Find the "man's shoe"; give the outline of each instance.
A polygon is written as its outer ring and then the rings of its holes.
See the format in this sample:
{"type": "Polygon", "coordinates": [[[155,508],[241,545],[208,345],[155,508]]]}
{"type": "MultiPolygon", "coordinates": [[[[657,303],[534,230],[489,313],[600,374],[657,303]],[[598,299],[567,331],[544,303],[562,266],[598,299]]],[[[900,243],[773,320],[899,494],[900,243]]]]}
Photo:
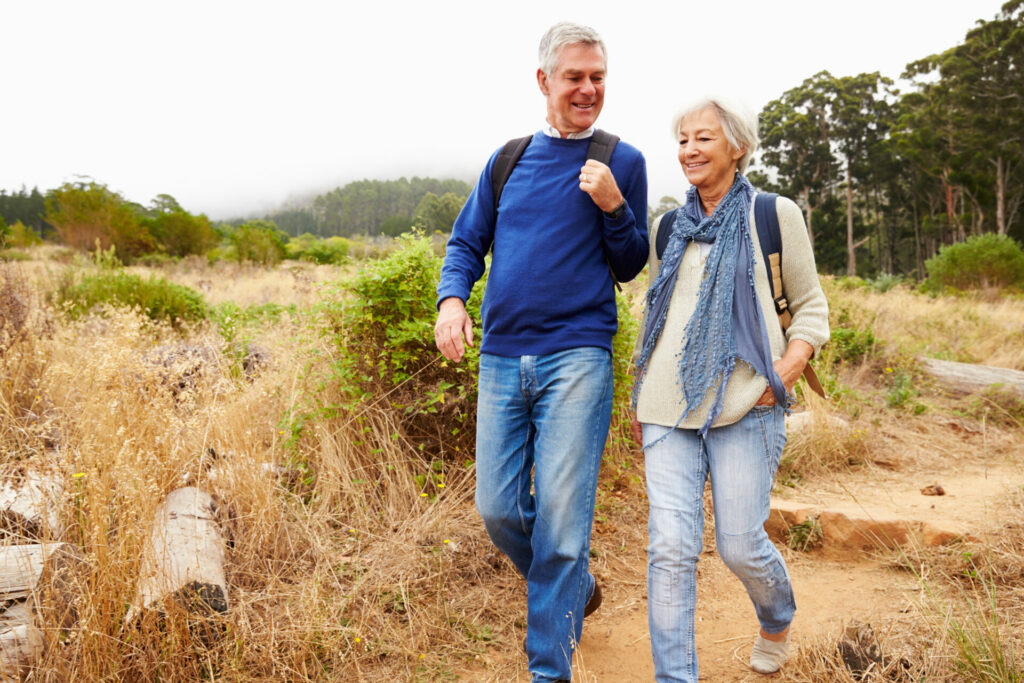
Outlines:
{"type": "Polygon", "coordinates": [[[588,617],[599,608],[602,603],[602,593],[600,587],[595,578],[594,588],[593,592],[584,608],[584,618],[588,617]]]}
{"type": "MultiPolygon", "coordinates": [[[[595,578],[594,590],[584,608],[584,618],[590,615],[598,609],[602,603],[603,598],[599,584],[597,583],[595,578]]],[[[524,653],[527,651],[527,640],[525,636],[522,645],[524,653]]]]}

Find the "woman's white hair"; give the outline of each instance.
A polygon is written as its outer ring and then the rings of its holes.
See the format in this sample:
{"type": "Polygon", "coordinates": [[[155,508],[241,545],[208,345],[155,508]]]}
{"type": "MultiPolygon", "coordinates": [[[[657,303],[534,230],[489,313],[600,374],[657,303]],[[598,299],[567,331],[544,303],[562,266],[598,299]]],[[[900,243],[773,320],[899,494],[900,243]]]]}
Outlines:
{"type": "Polygon", "coordinates": [[[551,27],[544,35],[541,40],[538,51],[539,67],[549,78],[557,66],[560,53],[566,46],[577,44],[597,45],[601,50],[607,67],[607,52],[604,42],[598,33],[590,27],[570,22],[559,22],[551,27]]]}
{"type": "Polygon", "coordinates": [[[710,108],[717,114],[728,142],[733,150],[745,149],[745,153],[738,161],[738,171],[744,173],[752,155],[759,145],[758,124],[757,117],[749,107],[737,100],[721,96],[705,96],[681,108],[672,119],[672,135],[678,142],[682,121],[691,115],[710,108]]]}

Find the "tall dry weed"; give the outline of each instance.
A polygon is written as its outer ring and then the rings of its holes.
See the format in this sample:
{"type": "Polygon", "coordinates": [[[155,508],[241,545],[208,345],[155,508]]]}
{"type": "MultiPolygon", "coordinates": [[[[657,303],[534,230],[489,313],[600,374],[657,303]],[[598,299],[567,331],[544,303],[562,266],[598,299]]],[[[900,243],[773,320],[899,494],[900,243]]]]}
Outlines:
{"type": "Polygon", "coordinates": [[[1024,370],[1024,299],[1009,297],[993,300],[982,297],[932,297],[918,293],[906,287],[896,287],[883,293],[862,289],[849,290],[839,287],[832,278],[822,278],[832,309],[846,308],[857,322],[871,327],[876,337],[898,352],[907,355],[922,355],[1020,370],[1024,370]]]}

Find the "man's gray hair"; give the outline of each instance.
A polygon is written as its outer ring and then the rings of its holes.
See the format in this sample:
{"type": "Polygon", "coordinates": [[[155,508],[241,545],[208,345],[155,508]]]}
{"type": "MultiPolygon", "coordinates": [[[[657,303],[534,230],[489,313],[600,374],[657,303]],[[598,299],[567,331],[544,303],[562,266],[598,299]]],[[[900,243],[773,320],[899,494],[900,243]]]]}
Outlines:
{"type": "Polygon", "coordinates": [[[750,108],[737,100],[721,96],[707,96],[691,103],[679,110],[672,120],[672,134],[678,142],[682,122],[686,117],[709,108],[717,114],[728,142],[733,150],[745,148],[745,153],[738,161],[738,171],[744,173],[752,155],[759,145],[758,124],[757,118],[750,108]]]}
{"type": "Polygon", "coordinates": [[[539,68],[550,78],[557,66],[561,51],[567,46],[577,44],[596,45],[600,48],[607,66],[607,51],[604,43],[599,34],[593,28],[570,22],[559,22],[553,26],[545,33],[540,42],[538,55],[539,59],[539,68]]]}

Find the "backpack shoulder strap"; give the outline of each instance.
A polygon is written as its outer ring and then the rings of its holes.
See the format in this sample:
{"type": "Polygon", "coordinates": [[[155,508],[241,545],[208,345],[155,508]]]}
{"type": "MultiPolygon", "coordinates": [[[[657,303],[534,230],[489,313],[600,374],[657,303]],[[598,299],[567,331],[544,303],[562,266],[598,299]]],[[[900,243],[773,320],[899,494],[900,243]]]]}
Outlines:
{"type": "Polygon", "coordinates": [[[504,145],[498,156],[492,169],[492,185],[495,209],[496,210],[504,187],[512,173],[513,169],[532,139],[533,135],[510,140],[504,145]]]}
{"type": "Polygon", "coordinates": [[[783,287],[781,264],[782,247],[780,226],[776,207],[777,193],[758,193],[755,198],[754,215],[758,239],[767,270],[769,283],[776,310],[784,330],[788,328],[791,318],[783,287]]]}
{"type": "Polygon", "coordinates": [[[671,227],[674,222],[679,207],[665,213],[659,222],[656,237],[656,255],[659,262],[661,261],[671,235],[671,227]]]}
{"type": "MultiPolygon", "coordinates": [[[[781,327],[785,333],[793,320],[783,288],[781,261],[782,246],[780,225],[776,206],[777,194],[771,193],[758,193],[755,198],[754,212],[759,242],[769,276],[768,278],[772,296],[781,327]]],[[[804,368],[803,375],[811,389],[825,399],[826,393],[813,367],[809,363],[804,368]]]]}
{"type": "Polygon", "coordinates": [[[605,164],[609,164],[616,145],[620,138],[617,136],[600,129],[595,129],[594,134],[591,136],[587,151],[587,159],[593,159],[605,164]]]}

